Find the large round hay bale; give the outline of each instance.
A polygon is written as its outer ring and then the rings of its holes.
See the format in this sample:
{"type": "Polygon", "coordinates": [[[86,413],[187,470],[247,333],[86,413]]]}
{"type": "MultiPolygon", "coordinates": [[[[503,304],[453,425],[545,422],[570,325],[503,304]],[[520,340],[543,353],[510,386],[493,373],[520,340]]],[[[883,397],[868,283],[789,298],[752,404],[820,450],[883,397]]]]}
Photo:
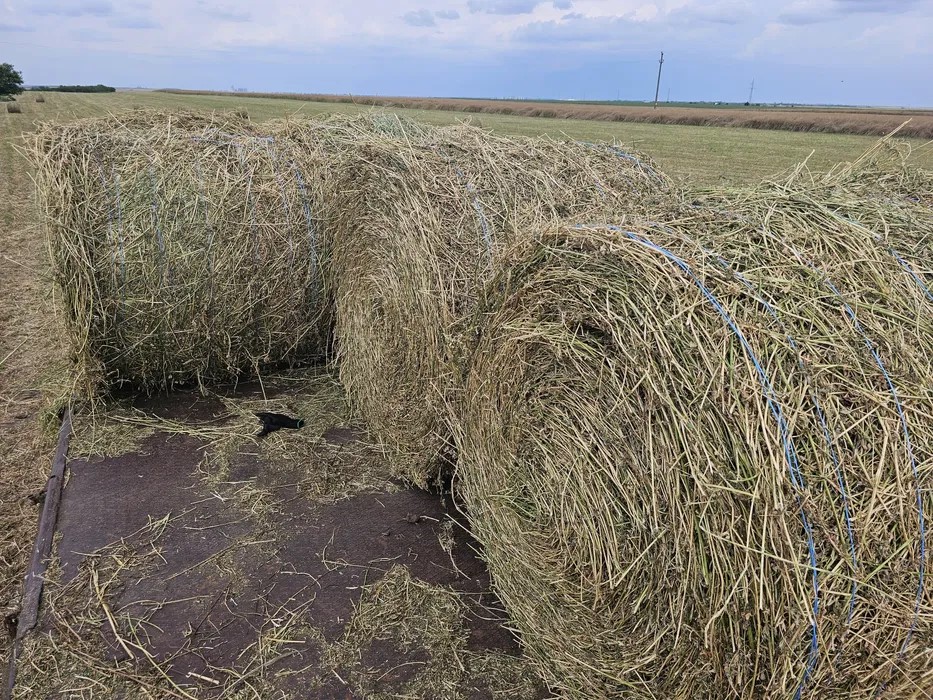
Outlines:
{"type": "Polygon", "coordinates": [[[825,231],[804,227],[791,206],[779,234],[768,229],[775,216],[754,226],[721,215],[668,227],[651,224],[550,230],[511,251],[508,266],[488,284],[455,431],[458,456],[457,483],[501,598],[527,649],[550,684],[569,697],[875,697],[922,697],[933,681],[933,601],[926,517],[931,513],[933,307],[903,269],[880,248],[844,229],[825,231]]]}
{"type": "Polygon", "coordinates": [[[341,378],[355,407],[386,446],[395,472],[421,485],[430,480],[449,453],[449,432],[445,420],[448,403],[457,400],[463,346],[478,296],[504,245],[543,222],[558,218],[584,220],[601,210],[639,210],[668,187],[668,181],[646,160],[613,147],[561,142],[548,139],[502,138],[471,126],[441,128],[416,141],[373,141],[346,162],[336,204],[333,257],[336,316],[335,337],[341,378]]]}
{"type": "Polygon", "coordinates": [[[258,131],[245,121],[208,115],[140,111],[40,128],[30,149],[37,168],[38,201],[47,225],[54,270],[73,343],[73,355],[89,388],[127,384],[152,390],[187,382],[225,379],[285,362],[303,362],[324,353],[328,329],[322,290],[321,250],[326,232],[314,152],[302,151],[300,157],[288,140],[268,131],[258,131]]]}

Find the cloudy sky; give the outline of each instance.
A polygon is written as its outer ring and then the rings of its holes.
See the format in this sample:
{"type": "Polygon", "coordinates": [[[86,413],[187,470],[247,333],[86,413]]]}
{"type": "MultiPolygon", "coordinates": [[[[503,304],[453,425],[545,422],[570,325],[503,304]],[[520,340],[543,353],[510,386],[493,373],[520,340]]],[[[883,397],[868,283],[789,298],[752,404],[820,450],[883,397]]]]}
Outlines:
{"type": "Polygon", "coordinates": [[[0,60],[14,63],[30,84],[89,83],[135,86],[398,95],[533,97],[568,99],[653,99],[659,51],[665,52],[661,99],[745,101],[754,79],[756,100],[933,107],[933,0],[394,0],[0,0],[0,60]]]}

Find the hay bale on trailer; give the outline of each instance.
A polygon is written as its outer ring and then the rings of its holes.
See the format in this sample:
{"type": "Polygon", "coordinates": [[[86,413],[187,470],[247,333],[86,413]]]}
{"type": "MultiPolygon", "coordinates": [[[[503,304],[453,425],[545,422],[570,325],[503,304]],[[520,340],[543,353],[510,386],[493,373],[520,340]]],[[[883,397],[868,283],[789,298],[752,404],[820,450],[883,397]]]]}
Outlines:
{"type": "Polygon", "coordinates": [[[117,116],[42,127],[31,144],[41,209],[47,224],[53,267],[72,339],[74,357],[88,390],[127,383],[150,390],[190,381],[226,379],[283,362],[297,362],[322,355],[326,347],[328,321],[323,304],[320,250],[325,232],[315,152],[298,155],[287,140],[226,116],[136,111],[117,116]]]}
{"type": "Polygon", "coordinates": [[[730,200],[719,213],[694,209],[670,225],[630,222],[623,227],[559,228],[517,247],[484,296],[455,433],[459,458],[457,481],[498,591],[528,650],[549,682],[570,697],[793,697],[798,691],[809,697],[920,697],[933,680],[933,597],[929,580],[930,471],[933,466],[933,303],[893,255],[857,230],[792,202],[753,212],[730,200]]]}
{"type": "Polygon", "coordinates": [[[460,126],[438,129],[416,141],[374,140],[345,163],[337,200],[332,261],[336,312],[335,341],[341,379],[355,408],[387,447],[395,472],[421,485],[437,474],[439,462],[450,455],[445,407],[458,391],[463,344],[475,302],[503,247],[528,227],[556,218],[583,219],[596,210],[638,209],[668,187],[668,181],[646,160],[612,147],[560,142],[549,139],[502,138],[477,128],[460,126]]]}

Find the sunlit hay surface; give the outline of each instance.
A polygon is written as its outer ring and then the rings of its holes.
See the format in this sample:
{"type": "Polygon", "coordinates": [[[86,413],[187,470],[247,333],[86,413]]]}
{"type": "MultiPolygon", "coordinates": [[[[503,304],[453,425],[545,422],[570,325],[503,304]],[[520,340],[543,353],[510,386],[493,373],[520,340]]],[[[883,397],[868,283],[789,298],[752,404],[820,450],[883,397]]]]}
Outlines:
{"type": "Polygon", "coordinates": [[[79,390],[92,394],[98,387],[116,387],[125,384],[151,389],[232,377],[278,363],[307,360],[324,354],[327,331],[322,315],[321,268],[317,254],[319,230],[313,159],[306,154],[299,162],[287,141],[254,130],[247,122],[230,117],[141,111],[41,128],[28,149],[35,164],[40,211],[47,227],[52,263],[71,338],[79,390]]]}
{"type": "Polygon", "coordinates": [[[931,513],[930,472],[933,467],[930,379],[932,305],[895,260],[851,228],[821,229],[822,219],[783,219],[783,229],[765,234],[701,220],[552,229],[511,252],[509,266],[488,285],[457,427],[458,485],[496,585],[528,652],[549,683],[569,697],[793,697],[799,688],[808,697],[922,697],[933,681],[933,596],[925,576],[931,560],[922,515],[931,513]],[[792,236],[819,263],[814,268],[782,236],[792,236]],[[836,276],[838,295],[826,285],[836,276]]]}
{"type": "Polygon", "coordinates": [[[419,485],[429,482],[450,454],[444,409],[458,389],[463,342],[481,288],[507,242],[556,217],[581,221],[597,210],[632,211],[643,209],[668,189],[668,181],[646,160],[610,146],[560,142],[547,139],[506,139],[467,125],[440,129],[419,139],[374,141],[360,148],[355,159],[345,163],[337,198],[332,269],[336,311],[335,339],[341,378],[352,404],[387,447],[395,471],[419,485]]]}

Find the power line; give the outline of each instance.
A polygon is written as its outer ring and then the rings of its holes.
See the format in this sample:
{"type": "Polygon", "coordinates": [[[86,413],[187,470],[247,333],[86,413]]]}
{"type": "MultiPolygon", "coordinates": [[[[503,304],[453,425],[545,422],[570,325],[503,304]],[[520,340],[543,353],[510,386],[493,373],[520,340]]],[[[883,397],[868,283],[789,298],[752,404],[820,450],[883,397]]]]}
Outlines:
{"type": "Polygon", "coordinates": [[[661,71],[663,66],[664,60],[664,52],[662,51],[660,55],[659,67],[657,81],[656,89],[656,93],[654,101],[654,109],[657,109],[659,95],[661,76],[661,71]]]}

